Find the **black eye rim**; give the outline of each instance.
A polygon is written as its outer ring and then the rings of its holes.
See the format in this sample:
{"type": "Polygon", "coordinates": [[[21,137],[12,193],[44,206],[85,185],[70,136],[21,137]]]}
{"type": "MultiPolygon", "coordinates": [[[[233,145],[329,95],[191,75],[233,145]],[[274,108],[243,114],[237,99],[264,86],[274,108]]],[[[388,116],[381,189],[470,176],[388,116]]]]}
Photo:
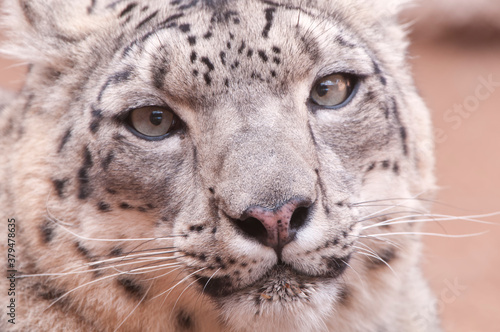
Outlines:
{"type": "Polygon", "coordinates": [[[125,125],[125,126],[131,133],[140,138],[149,141],[160,141],[172,136],[178,133],[184,129],[183,123],[177,115],[171,108],[167,106],[149,105],[135,107],[127,110],[124,117],[122,121],[125,125]],[[132,112],[143,108],[154,108],[164,110],[172,113],[173,115],[172,124],[166,134],[159,136],[150,136],[143,134],[136,129],[132,123],[131,116],[132,112]]]}
{"type": "Polygon", "coordinates": [[[346,106],[350,103],[357,93],[361,82],[363,77],[352,73],[335,72],[330,74],[322,76],[315,80],[313,84],[310,89],[309,97],[308,98],[308,102],[313,108],[318,110],[321,109],[340,109],[346,106]],[[321,105],[314,101],[311,95],[312,90],[314,89],[321,80],[325,78],[334,75],[340,75],[345,77],[352,82],[349,93],[348,97],[341,103],[337,105],[329,106],[321,105]]]}

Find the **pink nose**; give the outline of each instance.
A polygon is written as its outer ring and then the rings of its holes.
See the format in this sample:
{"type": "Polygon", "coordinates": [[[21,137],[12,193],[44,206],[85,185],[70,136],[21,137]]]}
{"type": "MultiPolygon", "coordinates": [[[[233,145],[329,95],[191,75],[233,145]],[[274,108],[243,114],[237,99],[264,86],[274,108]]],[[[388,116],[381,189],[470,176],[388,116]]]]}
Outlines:
{"type": "Polygon", "coordinates": [[[280,255],[284,246],[293,240],[298,229],[302,227],[305,223],[308,215],[308,208],[311,202],[298,199],[293,199],[273,210],[257,206],[251,207],[245,211],[241,220],[235,220],[236,225],[248,235],[256,239],[263,244],[274,249],[280,255]]]}

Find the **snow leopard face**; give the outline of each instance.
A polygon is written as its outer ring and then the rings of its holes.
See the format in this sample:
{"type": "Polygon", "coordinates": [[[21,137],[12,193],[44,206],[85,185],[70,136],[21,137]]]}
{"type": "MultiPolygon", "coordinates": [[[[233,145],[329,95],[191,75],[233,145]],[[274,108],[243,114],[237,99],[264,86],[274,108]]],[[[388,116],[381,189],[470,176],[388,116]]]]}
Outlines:
{"type": "MultiPolygon", "coordinates": [[[[84,319],[68,318],[76,327],[102,330],[285,331],[402,331],[413,325],[413,313],[430,300],[413,296],[414,289],[428,294],[417,267],[420,242],[411,233],[416,229],[407,216],[426,209],[416,198],[432,189],[432,149],[428,111],[416,93],[404,59],[406,42],[395,17],[396,5],[367,1],[79,1],[71,4],[56,0],[7,2],[8,21],[16,37],[9,49],[32,64],[24,89],[1,116],[9,162],[3,168],[11,195],[2,198],[23,229],[24,273],[34,278],[22,280],[26,299],[56,318],[68,312],[84,319]]],[[[29,328],[44,318],[33,314],[23,322],[29,328]]],[[[433,315],[423,330],[429,331],[435,322],[433,315]]]]}

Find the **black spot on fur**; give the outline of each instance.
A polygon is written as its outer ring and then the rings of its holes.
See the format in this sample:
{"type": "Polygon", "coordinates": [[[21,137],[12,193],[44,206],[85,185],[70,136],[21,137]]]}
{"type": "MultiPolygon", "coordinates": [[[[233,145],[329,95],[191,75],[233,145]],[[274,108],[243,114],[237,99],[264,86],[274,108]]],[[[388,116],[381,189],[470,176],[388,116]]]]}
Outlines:
{"type": "Polygon", "coordinates": [[[103,161],[102,159],[101,165],[103,169],[103,170],[107,171],[111,162],[112,162],[114,158],[114,154],[113,151],[110,151],[107,155],[103,161]]]}
{"type": "Polygon", "coordinates": [[[133,209],[133,207],[127,203],[123,202],[118,206],[122,209],[127,210],[133,209]]]}
{"type": "Polygon", "coordinates": [[[128,69],[123,71],[115,73],[111,76],[110,76],[102,87],[98,95],[98,101],[101,101],[103,95],[106,89],[111,85],[112,85],[128,81],[131,75],[132,75],[132,71],[128,69]]]}
{"type": "Polygon", "coordinates": [[[104,190],[110,194],[114,195],[117,194],[117,191],[111,188],[107,188],[104,190]]]}
{"type": "Polygon", "coordinates": [[[335,37],[335,42],[336,42],[342,46],[344,47],[353,48],[357,45],[350,43],[344,39],[341,35],[339,35],[335,37]]]}
{"type": "Polygon", "coordinates": [[[133,279],[127,278],[119,278],[118,277],[117,282],[121,287],[123,287],[126,292],[132,297],[139,300],[143,298],[145,294],[143,288],[132,280],[133,279]]]}
{"type": "Polygon", "coordinates": [[[386,160],[382,161],[382,166],[384,169],[388,169],[390,166],[390,162],[389,160],[386,160]]]}
{"type": "Polygon", "coordinates": [[[344,272],[347,267],[347,263],[350,259],[350,255],[342,258],[338,258],[333,256],[326,259],[326,263],[328,267],[330,276],[334,278],[338,277],[339,276],[344,272]]]}
{"type": "Polygon", "coordinates": [[[282,62],[281,61],[278,57],[273,57],[273,62],[278,65],[282,62]]]}
{"type": "Polygon", "coordinates": [[[177,315],[177,324],[180,330],[191,330],[193,327],[193,321],[191,317],[185,312],[181,310],[177,315]]]}
{"type": "Polygon", "coordinates": [[[83,164],[79,170],[78,175],[79,189],[78,194],[78,198],[82,200],[88,198],[91,192],[89,173],[90,169],[93,165],[92,156],[87,146],[84,151],[84,159],[83,164]]]}
{"type": "Polygon", "coordinates": [[[226,78],[224,81],[224,85],[227,87],[229,87],[229,80],[226,78]]]}
{"type": "Polygon", "coordinates": [[[400,128],[400,134],[403,146],[403,152],[405,156],[408,155],[407,135],[406,127],[402,126],[400,128]]]}
{"type": "Polygon", "coordinates": [[[33,12],[33,10],[31,7],[30,3],[27,1],[22,1],[24,2],[20,2],[22,11],[26,20],[31,26],[35,27],[37,19],[36,21],[36,17],[37,18],[33,12]]]}
{"type": "Polygon", "coordinates": [[[209,71],[213,71],[214,70],[214,66],[212,62],[206,57],[202,57],[201,60],[202,64],[203,62],[207,67],[209,71]]]}
{"type": "Polygon", "coordinates": [[[383,76],[379,66],[375,61],[375,60],[372,59],[372,62],[374,69],[375,74],[379,75],[381,83],[384,85],[388,84],[387,83],[385,77],[383,76]]]}
{"type": "Polygon", "coordinates": [[[399,165],[396,161],[393,166],[393,172],[397,175],[399,175],[400,171],[399,165]]]}
{"type": "Polygon", "coordinates": [[[71,136],[72,132],[72,130],[71,128],[67,130],[62,138],[58,149],[58,153],[60,153],[61,152],[63,148],[69,140],[71,136]]]}
{"type": "Polygon", "coordinates": [[[97,120],[93,120],[90,125],[89,127],[90,131],[94,134],[96,133],[99,127],[99,122],[97,120]]]}
{"type": "Polygon", "coordinates": [[[58,197],[63,198],[64,196],[64,188],[68,180],[68,179],[56,179],[52,180],[54,187],[58,196],[58,197]]]}
{"type": "Polygon", "coordinates": [[[198,70],[194,70],[192,71],[193,75],[193,76],[197,77],[199,73],[198,70]]]}
{"type": "Polygon", "coordinates": [[[197,53],[194,51],[192,51],[190,58],[191,63],[194,63],[197,59],[197,53]]]}
{"type": "Polygon", "coordinates": [[[96,4],[96,0],[91,0],[91,4],[87,7],[87,14],[90,15],[93,13],[94,8],[96,4]]]}
{"type": "Polygon", "coordinates": [[[252,49],[248,49],[247,53],[247,57],[249,57],[249,58],[253,56],[253,50],[252,49]]]}
{"type": "Polygon", "coordinates": [[[80,242],[76,242],[75,246],[78,252],[86,258],[90,260],[92,259],[92,256],[87,248],[84,247],[80,242]]]}
{"type": "Polygon", "coordinates": [[[238,49],[238,54],[242,54],[243,50],[245,49],[246,45],[244,41],[242,41],[240,47],[238,49]]]}
{"type": "Polygon", "coordinates": [[[368,91],[364,97],[364,103],[366,104],[370,104],[376,97],[376,95],[374,91],[370,90],[371,91],[368,91]]]}
{"type": "Polygon", "coordinates": [[[392,261],[397,258],[396,249],[392,248],[386,248],[384,249],[378,253],[379,258],[370,258],[370,262],[371,264],[368,268],[375,269],[382,267],[387,267],[387,265],[390,265],[392,261]]]}
{"type": "Polygon", "coordinates": [[[207,73],[206,73],[203,75],[206,85],[210,86],[212,81],[212,80],[209,74],[207,73]]]}
{"type": "MultiPolygon", "coordinates": [[[[59,290],[55,288],[52,288],[44,284],[38,283],[32,286],[35,290],[35,294],[36,294],[41,298],[44,300],[51,301],[57,300],[61,297],[66,293],[64,290],[59,290]]],[[[64,299],[62,299],[57,302],[59,302],[64,299]]]]}
{"type": "Polygon", "coordinates": [[[271,29],[274,17],[275,8],[268,8],[264,10],[265,14],[266,24],[263,30],[262,35],[264,38],[268,38],[269,36],[270,29],[271,29]]]}
{"type": "Polygon", "coordinates": [[[213,35],[211,31],[209,31],[207,32],[203,35],[204,40],[205,39],[210,39],[212,36],[213,35]]]}
{"type": "Polygon", "coordinates": [[[137,6],[137,3],[130,3],[126,8],[121,11],[123,12],[120,12],[119,17],[123,17],[124,16],[131,11],[137,6]]]}
{"type": "Polygon", "coordinates": [[[155,64],[152,69],[152,78],[154,86],[158,89],[162,89],[164,85],[166,73],[167,73],[167,69],[165,66],[161,65],[157,66],[155,64]]]}
{"type": "MultiPolygon", "coordinates": [[[[325,187],[323,183],[319,174],[319,169],[315,169],[315,171],[317,175],[317,179],[320,189],[322,196],[322,202],[323,208],[326,214],[329,215],[330,213],[330,211],[327,197],[328,197],[325,187]]],[[[313,141],[315,142],[314,135],[313,137],[313,141]]]]}
{"type": "Polygon", "coordinates": [[[183,32],[185,33],[190,32],[190,24],[181,24],[180,26],[179,24],[179,29],[183,32]]]}
{"type": "Polygon", "coordinates": [[[261,81],[265,81],[261,74],[260,74],[255,71],[253,71],[251,75],[251,79],[256,79],[261,81]]]}
{"type": "Polygon", "coordinates": [[[117,257],[118,257],[122,256],[123,252],[123,251],[120,247],[116,247],[112,249],[110,253],[110,256],[117,257]]]}
{"type": "Polygon", "coordinates": [[[370,164],[366,171],[367,172],[369,172],[373,170],[374,168],[375,170],[376,164],[375,162],[374,162],[370,164]]]}
{"type": "Polygon", "coordinates": [[[103,201],[99,202],[97,206],[100,211],[106,212],[110,212],[111,210],[111,208],[109,204],[105,202],[101,202],[103,201]]]}
{"type": "Polygon", "coordinates": [[[189,35],[188,40],[189,45],[194,46],[196,43],[196,37],[194,36],[190,36],[189,35]]]}
{"type": "Polygon", "coordinates": [[[198,284],[203,288],[205,293],[213,297],[221,297],[229,295],[233,293],[233,290],[231,286],[231,282],[229,276],[219,277],[211,277],[211,278],[203,276],[195,276],[198,284]]]}
{"type": "Polygon", "coordinates": [[[136,27],[136,29],[138,29],[140,28],[147,23],[153,19],[158,13],[158,11],[155,11],[139,23],[136,27]]]}
{"type": "Polygon", "coordinates": [[[347,286],[343,286],[340,290],[338,296],[338,300],[339,304],[346,306],[349,302],[350,299],[352,295],[350,290],[347,286]]]}
{"type": "Polygon", "coordinates": [[[228,41],[226,44],[226,47],[229,49],[231,49],[232,46],[231,42],[228,41]]]}
{"type": "Polygon", "coordinates": [[[179,7],[179,10],[183,11],[190,8],[195,6],[198,2],[200,0],[193,0],[188,3],[179,7]]]}
{"type": "Polygon", "coordinates": [[[267,62],[268,61],[268,57],[265,52],[266,51],[260,50],[258,50],[258,54],[260,58],[261,58],[263,62],[267,62]]]}
{"type": "Polygon", "coordinates": [[[47,244],[51,242],[53,240],[54,236],[54,232],[55,226],[54,222],[53,222],[49,220],[45,220],[39,227],[41,235],[42,241],[47,244]]]}
{"type": "Polygon", "coordinates": [[[95,109],[93,106],[92,109],[91,113],[92,117],[92,121],[90,125],[90,131],[94,134],[96,133],[100,125],[101,120],[103,119],[102,112],[101,110],[95,109]]]}

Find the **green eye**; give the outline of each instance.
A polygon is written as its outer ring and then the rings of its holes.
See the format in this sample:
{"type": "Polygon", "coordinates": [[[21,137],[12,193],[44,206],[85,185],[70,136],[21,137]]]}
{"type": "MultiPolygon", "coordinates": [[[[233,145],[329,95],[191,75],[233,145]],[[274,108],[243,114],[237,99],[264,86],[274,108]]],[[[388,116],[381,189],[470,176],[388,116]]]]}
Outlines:
{"type": "Polygon", "coordinates": [[[164,108],[151,106],[152,107],[144,107],[132,110],[129,114],[128,119],[129,123],[135,131],[149,138],[161,138],[170,132],[175,127],[175,117],[173,112],[164,108]]]}
{"type": "Polygon", "coordinates": [[[349,98],[352,93],[355,81],[355,80],[352,76],[343,74],[334,74],[322,78],[316,82],[310,93],[310,99],[318,105],[328,107],[335,107],[345,102],[349,98]]]}

